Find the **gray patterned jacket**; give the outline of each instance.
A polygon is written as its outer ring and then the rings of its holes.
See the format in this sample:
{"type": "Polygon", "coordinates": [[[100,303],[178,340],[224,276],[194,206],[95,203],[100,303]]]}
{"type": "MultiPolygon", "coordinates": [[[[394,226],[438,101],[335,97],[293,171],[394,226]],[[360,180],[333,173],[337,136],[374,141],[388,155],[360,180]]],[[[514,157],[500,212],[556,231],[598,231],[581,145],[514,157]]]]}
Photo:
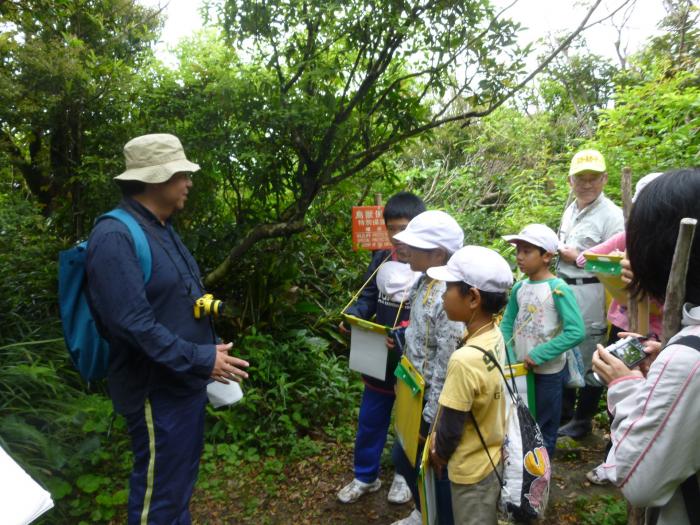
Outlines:
{"type": "Polygon", "coordinates": [[[443,308],[442,295],[447,285],[441,281],[434,281],[423,274],[412,288],[410,323],[405,332],[405,354],[426,382],[425,405],[422,419],[431,424],[437,412],[438,401],[445,379],[449,358],[457,348],[465,332],[464,323],[449,320],[443,308]]]}

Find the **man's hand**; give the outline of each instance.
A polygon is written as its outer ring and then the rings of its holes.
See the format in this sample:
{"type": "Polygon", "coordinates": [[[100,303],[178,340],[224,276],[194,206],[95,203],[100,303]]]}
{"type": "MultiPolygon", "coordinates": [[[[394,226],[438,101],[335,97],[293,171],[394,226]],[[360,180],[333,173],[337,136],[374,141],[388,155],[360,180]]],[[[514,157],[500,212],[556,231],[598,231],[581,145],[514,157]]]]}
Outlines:
{"type": "Polygon", "coordinates": [[[396,346],[396,344],[393,338],[389,336],[385,338],[386,344],[386,345],[389,350],[393,350],[396,346]]]}
{"type": "Polygon", "coordinates": [[[574,264],[579,254],[578,250],[572,246],[562,245],[559,249],[559,254],[561,259],[565,262],[569,263],[574,264]]]}
{"type": "Polygon", "coordinates": [[[226,384],[231,380],[239,382],[243,379],[248,378],[248,374],[241,368],[246,368],[250,365],[247,361],[228,355],[229,350],[233,347],[231,342],[226,344],[216,344],[216,360],[210,377],[219,382],[226,384]]]}
{"type": "Polygon", "coordinates": [[[627,376],[636,376],[643,377],[641,371],[637,370],[630,370],[623,361],[610,354],[602,345],[598,344],[597,349],[594,353],[592,359],[592,367],[594,372],[596,372],[603,382],[607,385],[616,379],[627,376]]]}

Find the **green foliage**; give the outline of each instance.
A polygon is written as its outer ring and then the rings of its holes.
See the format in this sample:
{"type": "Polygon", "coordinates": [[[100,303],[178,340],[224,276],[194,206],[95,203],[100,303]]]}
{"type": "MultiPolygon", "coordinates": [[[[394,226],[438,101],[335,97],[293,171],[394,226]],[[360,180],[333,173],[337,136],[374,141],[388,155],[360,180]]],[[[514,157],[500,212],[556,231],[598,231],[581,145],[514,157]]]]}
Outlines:
{"type": "MultiPolygon", "coordinates": [[[[700,88],[697,84],[699,76],[684,72],[673,77],[658,77],[637,86],[627,87],[617,94],[615,108],[603,112],[596,140],[606,155],[606,159],[613,172],[619,172],[623,166],[630,166],[636,179],[652,171],[663,171],[673,168],[697,165],[700,161],[700,88]]],[[[620,178],[612,178],[613,185],[620,178]]]]}
{"type": "Polygon", "coordinates": [[[101,176],[105,167],[110,166],[108,159],[116,157],[129,133],[125,127],[133,68],[139,64],[154,37],[159,20],[154,10],[128,0],[103,0],[99,1],[73,0],[59,2],[40,0],[31,2],[0,2],[0,22],[4,30],[0,42],[0,146],[42,208],[43,214],[57,220],[59,230],[80,239],[95,214],[86,213],[95,203],[95,196],[105,192],[105,181],[101,176]]]}
{"type": "Polygon", "coordinates": [[[624,499],[611,496],[602,496],[598,498],[593,498],[579,497],[575,502],[577,513],[583,525],[625,525],[627,522],[627,505],[624,499]]]}
{"type": "Polygon", "coordinates": [[[235,453],[227,446],[222,454],[243,456],[257,453],[260,449],[259,436],[266,435],[265,447],[274,447],[288,451],[299,446],[297,441],[305,435],[318,434],[325,425],[335,426],[353,415],[347,408],[356,405],[359,398],[359,382],[353,381],[345,362],[329,353],[327,341],[310,335],[306,330],[296,330],[286,335],[280,334],[273,336],[253,333],[244,337],[237,346],[237,354],[251,361],[250,380],[244,383],[245,396],[241,402],[231,409],[209,410],[213,423],[207,434],[207,439],[217,443],[235,443],[235,453]]]}

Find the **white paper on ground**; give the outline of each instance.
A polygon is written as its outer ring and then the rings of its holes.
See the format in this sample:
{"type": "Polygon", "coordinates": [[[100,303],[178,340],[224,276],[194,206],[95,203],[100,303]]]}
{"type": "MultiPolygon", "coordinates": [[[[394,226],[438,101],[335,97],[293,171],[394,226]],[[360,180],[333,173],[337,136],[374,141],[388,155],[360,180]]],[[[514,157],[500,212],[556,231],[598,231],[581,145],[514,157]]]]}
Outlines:
{"type": "Polygon", "coordinates": [[[380,380],[385,380],[388,355],[388,350],[386,346],[386,335],[367,330],[357,325],[353,325],[351,332],[351,340],[349,362],[349,368],[353,370],[380,380]]]}
{"type": "Polygon", "coordinates": [[[37,483],[0,447],[0,512],[3,525],[27,525],[54,506],[51,495],[37,483]]]}
{"type": "Polygon", "coordinates": [[[213,406],[215,408],[235,404],[243,397],[243,392],[238,382],[231,380],[226,384],[215,381],[207,385],[207,393],[209,401],[213,406]]]}

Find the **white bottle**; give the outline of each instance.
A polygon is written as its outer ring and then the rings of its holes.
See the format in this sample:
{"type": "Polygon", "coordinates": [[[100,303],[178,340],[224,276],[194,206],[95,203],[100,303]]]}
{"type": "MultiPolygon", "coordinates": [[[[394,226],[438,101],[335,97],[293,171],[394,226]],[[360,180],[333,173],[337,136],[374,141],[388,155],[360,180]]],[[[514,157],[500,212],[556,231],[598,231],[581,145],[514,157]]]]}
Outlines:
{"type": "Polygon", "coordinates": [[[207,392],[210,403],[216,408],[223,406],[233,405],[242,399],[243,393],[241,388],[238,382],[231,380],[226,384],[215,381],[211,383],[207,386],[207,392]]]}

